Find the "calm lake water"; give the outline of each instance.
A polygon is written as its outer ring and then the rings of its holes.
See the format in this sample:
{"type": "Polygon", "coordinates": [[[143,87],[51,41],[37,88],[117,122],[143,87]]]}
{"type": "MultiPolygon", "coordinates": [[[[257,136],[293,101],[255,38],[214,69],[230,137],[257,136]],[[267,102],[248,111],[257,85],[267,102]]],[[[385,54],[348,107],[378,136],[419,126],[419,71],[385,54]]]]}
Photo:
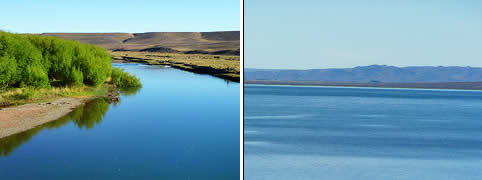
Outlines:
{"type": "Polygon", "coordinates": [[[247,180],[317,179],[338,180],[385,180],[392,179],[403,180],[426,179],[446,180],[463,179],[482,179],[482,91],[458,91],[436,90],[312,87],[280,86],[264,86],[246,85],[245,90],[245,176],[247,180]]]}
{"type": "Polygon", "coordinates": [[[201,75],[165,67],[127,64],[117,65],[139,76],[144,86],[140,89],[122,91],[121,102],[117,104],[109,104],[100,99],[91,102],[61,119],[20,134],[0,139],[0,180],[16,179],[128,179],[239,179],[239,138],[240,133],[239,122],[239,83],[227,82],[221,79],[207,75],[201,75]]]}

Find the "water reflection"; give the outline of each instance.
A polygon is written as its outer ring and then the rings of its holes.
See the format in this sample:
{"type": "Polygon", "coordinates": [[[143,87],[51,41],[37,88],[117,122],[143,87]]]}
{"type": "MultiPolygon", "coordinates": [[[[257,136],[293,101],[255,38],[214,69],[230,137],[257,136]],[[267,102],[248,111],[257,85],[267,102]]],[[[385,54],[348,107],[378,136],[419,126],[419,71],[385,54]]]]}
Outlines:
{"type": "MultiPolygon", "coordinates": [[[[94,128],[96,125],[100,125],[106,113],[109,109],[110,104],[108,99],[102,98],[98,98],[88,102],[84,105],[75,109],[67,115],[57,120],[41,125],[29,130],[16,134],[6,137],[0,139],[0,157],[5,157],[11,154],[14,150],[30,140],[34,136],[44,129],[52,129],[59,128],[66,125],[70,122],[73,122],[78,128],[83,129],[83,128],[88,129],[94,128]]],[[[131,96],[137,94],[140,90],[140,88],[128,89],[123,89],[119,90],[119,93],[124,96],[131,96]]],[[[116,102],[117,104],[120,102],[116,102]]]]}
{"type": "Polygon", "coordinates": [[[229,87],[229,85],[232,81],[225,79],[224,80],[225,84],[226,82],[226,87],[229,87]]]}

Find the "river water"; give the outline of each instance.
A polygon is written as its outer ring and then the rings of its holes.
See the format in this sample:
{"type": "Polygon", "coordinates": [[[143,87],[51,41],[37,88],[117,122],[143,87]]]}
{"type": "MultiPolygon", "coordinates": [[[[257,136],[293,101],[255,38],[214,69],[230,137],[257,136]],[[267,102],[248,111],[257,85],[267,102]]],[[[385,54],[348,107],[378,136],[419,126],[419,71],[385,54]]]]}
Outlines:
{"type": "Polygon", "coordinates": [[[75,110],[67,116],[25,132],[5,138],[0,139],[0,179],[134,179],[239,179],[239,97],[240,88],[239,83],[231,82],[207,75],[202,75],[160,66],[150,66],[135,64],[113,64],[139,76],[143,85],[143,88],[122,90],[120,103],[110,104],[102,99],[97,99],[75,110]]]}

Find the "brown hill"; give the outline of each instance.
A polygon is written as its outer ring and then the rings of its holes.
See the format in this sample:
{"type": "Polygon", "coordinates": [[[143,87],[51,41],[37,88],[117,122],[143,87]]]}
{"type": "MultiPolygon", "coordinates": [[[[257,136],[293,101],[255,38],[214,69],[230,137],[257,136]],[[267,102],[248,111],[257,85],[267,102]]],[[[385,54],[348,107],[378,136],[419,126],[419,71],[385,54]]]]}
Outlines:
{"type": "Polygon", "coordinates": [[[129,33],[44,33],[41,35],[59,37],[65,39],[76,40],[82,43],[85,43],[97,45],[103,47],[107,49],[120,49],[125,47],[122,43],[123,40],[134,37],[134,35],[129,33]]]}
{"type": "Polygon", "coordinates": [[[240,31],[221,31],[219,32],[159,32],[137,33],[132,34],[130,33],[44,33],[41,35],[59,37],[64,39],[77,40],[83,43],[87,43],[101,46],[109,50],[132,50],[137,51],[150,48],[168,48],[180,51],[207,51],[211,52],[227,50],[231,50],[235,51],[240,49],[240,31]]]}

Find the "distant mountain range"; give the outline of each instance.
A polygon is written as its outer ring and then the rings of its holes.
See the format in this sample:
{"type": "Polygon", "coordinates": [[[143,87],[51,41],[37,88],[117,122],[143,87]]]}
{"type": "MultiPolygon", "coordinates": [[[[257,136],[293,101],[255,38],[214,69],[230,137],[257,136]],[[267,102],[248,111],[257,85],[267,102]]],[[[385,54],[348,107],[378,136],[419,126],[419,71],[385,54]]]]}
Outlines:
{"type": "Polygon", "coordinates": [[[482,81],[482,68],[468,67],[460,67],[452,66],[448,67],[436,66],[428,66],[400,67],[381,65],[372,65],[368,66],[361,66],[353,68],[314,69],[306,70],[282,70],[245,68],[244,80],[264,80],[287,81],[309,81],[332,82],[374,83],[422,83],[445,82],[478,82],[482,81]]]}
{"type": "Polygon", "coordinates": [[[239,55],[240,43],[240,31],[220,31],[218,32],[158,32],[136,33],[44,33],[40,35],[59,37],[64,39],[75,40],[79,41],[79,42],[97,45],[109,50],[120,51],[144,51],[167,52],[185,52],[189,54],[235,54],[239,55]]]}

